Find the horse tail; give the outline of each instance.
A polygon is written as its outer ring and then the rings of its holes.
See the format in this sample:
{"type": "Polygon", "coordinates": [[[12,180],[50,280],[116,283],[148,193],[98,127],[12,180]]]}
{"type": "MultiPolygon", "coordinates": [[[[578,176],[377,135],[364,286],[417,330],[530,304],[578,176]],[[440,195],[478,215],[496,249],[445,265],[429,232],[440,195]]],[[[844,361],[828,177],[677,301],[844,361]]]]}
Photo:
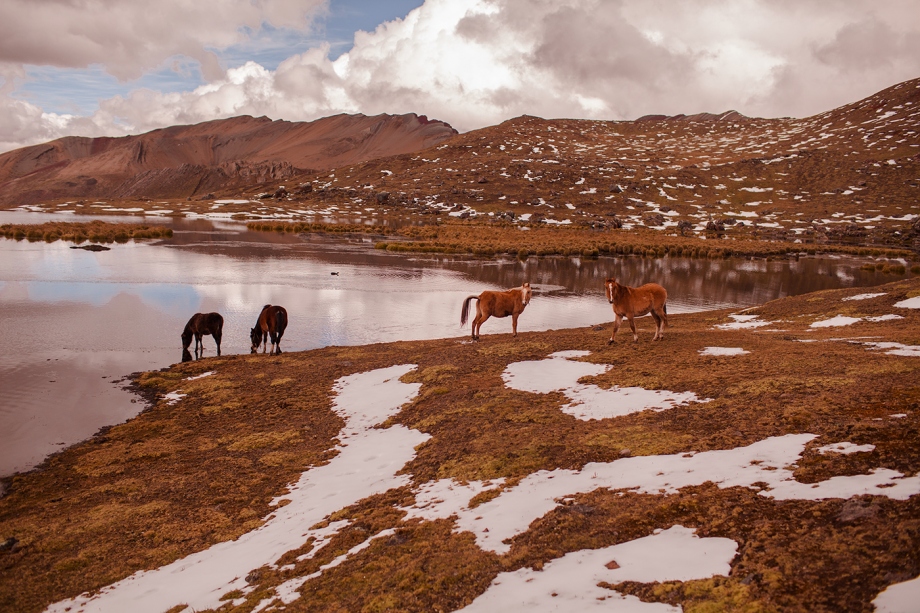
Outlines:
{"type": "Polygon", "coordinates": [[[280,336],[284,331],[286,327],[287,323],[287,316],[285,311],[279,308],[275,313],[275,332],[280,336]]]}
{"type": "Polygon", "coordinates": [[[479,296],[471,295],[466,298],[463,303],[461,314],[461,326],[465,325],[468,320],[469,310],[470,304],[472,300],[479,300],[479,296]]]}

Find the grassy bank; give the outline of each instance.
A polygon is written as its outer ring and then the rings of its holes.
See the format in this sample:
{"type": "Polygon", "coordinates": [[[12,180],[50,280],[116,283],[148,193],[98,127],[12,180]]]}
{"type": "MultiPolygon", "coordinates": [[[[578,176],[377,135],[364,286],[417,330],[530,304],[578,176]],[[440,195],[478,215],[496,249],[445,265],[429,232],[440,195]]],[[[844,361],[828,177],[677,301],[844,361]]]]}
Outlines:
{"type": "Polygon", "coordinates": [[[19,240],[53,242],[60,240],[81,244],[88,241],[95,243],[122,243],[132,240],[154,239],[171,237],[174,233],[170,228],[160,225],[121,223],[111,223],[99,221],[89,222],[49,222],[42,224],[5,224],[0,227],[0,235],[10,239],[19,240]]]}
{"type": "Polygon", "coordinates": [[[920,472],[920,357],[895,356],[865,344],[867,340],[920,346],[920,309],[894,307],[894,303],[920,295],[920,281],[911,279],[872,289],[883,296],[843,301],[865,290],[833,290],[779,300],[745,312],[771,325],[744,329],[716,328],[733,320],[727,311],[674,315],[663,342],[651,343],[651,320],[639,319],[640,341],[606,345],[610,327],[504,334],[508,321],[489,322],[479,343],[450,339],[322,349],[276,356],[240,355],[205,359],[135,376],[135,388],[151,402],[139,416],[52,457],[36,470],[7,480],[8,493],[0,501],[0,540],[17,540],[0,552],[0,611],[36,612],[61,599],[103,587],[138,570],[155,568],[257,528],[274,509],[269,503],[307,468],[330,462],[343,420],[332,410],[333,384],[345,376],[400,364],[418,365],[402,381],[421,384],[417,397],[383,425],[415,429],[430,436],[403,470],[410,484],[359,501],[326,518],[349,521],[312,557],[306,557],[314,542],[293,542],[277,565],[252,570],[245,590],[227,594],[222,610],[249,612],[285,581],[319,572],[285,611],[453,611],[473,601],[500,572],[541,567],[569,552],[627,542],[679,524],[695,529],[699,536],[729,538],[739,545],[728,576],[681,582],[616,584],[616,591],[697,611],[871,611],[870,601],[888,585],[920,575],[920,495],[897,501],[881,494],[814,500],[775,500],[756,487],[720,487],[708,481],[670,494],[601,489],[573,495],[514,537],[506,554],[481,549],[469,532],[455,532],[452,519],[406,520],[403,508],[413,503],[417,486],[439,479],[504,481],[498,490],[478,496],[470,504],[482,504],[540,470],[581,469],[590,462],[735,449],[772,437],[809,433],[818,436],[792,468],[798,483],[817,483],[885,468],[911,476],[920,472]],[[501,375],[511,363],[542,360],[563,349],[589,351],[581,360],[612,367],[585,382],[606,389],[616,386],[694,393],[708,400],[661,411],[647,410],[615,418],[581,421],[559,410],[568,400],[560,393],[529,393],[508,388],[501,375]],[[863,453],[820,453],[817,447],[843,441],[875,447],[863,453]],[[860,319],[847,327],[812,327],[840,315],[860,319]],[[741,355],[705,355],[701,350],[711,346],[744,348],[741,355]],[[361,543],[369,546],[322,570],[361,543]],[[393,537],[369,540],[389,528],[393,537]],[[186,395],[173,402],[166,394],[180,392],[186,395]]]}
{"type": "Polygon", "coordinates": [[[647,229],[621,230],[598,230],[565,226],[547,227],[542,225],[520,226],[508,223],[479,224],[475,223],[450,222],[421,226],[410,226],[397,229],[380,226],[297,222],[249,222],[246,227],[254,231],[300,233],[356,233],[382,236],[375,248],[396,252],[467,254],[485,257],[504,256],[508,255],[523,258],[534,256],[557,256],[596,257],[600,255],[633,255],[652,258],[671,257],[719,258],[734,257],[785,257],[796,254],[836,254],[904,259],[915,262],[920,273],[920,255],[908,250],[859,246],[762,241],[751,239],[723,239],[715,235],[705,238],[675,235],[647,229]]]}

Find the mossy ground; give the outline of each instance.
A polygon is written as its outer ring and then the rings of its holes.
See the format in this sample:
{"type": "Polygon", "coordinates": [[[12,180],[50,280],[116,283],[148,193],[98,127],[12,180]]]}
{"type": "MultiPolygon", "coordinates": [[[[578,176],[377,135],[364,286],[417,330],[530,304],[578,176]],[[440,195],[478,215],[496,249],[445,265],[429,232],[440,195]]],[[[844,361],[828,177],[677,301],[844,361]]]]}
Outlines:
{"type": "MultiPolygon", "coordinates": [[[[0,539],[18,538],[15,547],[0,552],[0,610],[29,612],[236,537],[260,525],[271,509],[268,503],[307,468],[329,461],[342,420],[331,411],[332,384],[342,376],[406,362],[419,365],[403,381],[422,383],[420,393],[391,420],[431,435],[404,470],[416,485],[438,478],[517,480],[540,469],[571,468],[633,456],[727,449],[790,433],[817,434],[794,471],[799,481],[814,482],[884,467],[914,476],[920,469],[920,358],[891,356],[853,340],[890,341],[920,346],[920,310],[893,308],[893,302],[920,294],[920,279],[881,286],[886,295],[868,300],[840,301],[865,290],[834,290],[774,301],[746,312],[776,323],[760,329],[720,330],[730,311],[674,315],[663,342],[651,342],[651,320],[639,319],[640,341],[634,345],[627,334],[608,347],[609,329],[581,328],[509,336],[505,320],[487,324],[479,344],[463,338],[322,349],[278,356],[240,355],[206,359],[135,376],[135,388],[153,402],[141,415],[50,458],[35,471],[12,478],[0,503],[0,539]],[[507,389],[500,375],[508,364],[573,349],[592,351],[586,360],[614,367],[589,382],[693,392],[712,401],[598,421],[580,421],[558,410],[566,401],[561,394],[535,394],[507,389]],[[896,313],[904,319],[878,322],[861,321],[845,328],[810,328],[811,323],[841,314],[864,317],[896,313]],[[838,441],[876,445],[871,453],[821,455],[813,448],[838,441]],[[741,347],[751,353],[726,357],[700,355],[706,346],[741,347]],[[172,405],[162,396],[178,389],[187,396],[172,405]],[[213,376],[187,380],[209,370],[213,376]]],[[[504,556],[479,549],[470,533],[454,533],[451,520],[405,521],[401,508],[414,500],[409,486],[367,498],[329,518],[351,520],[314,558],[296,561],[311,543],[293,543],[277,568],[263,567],[246,578],[255,588],[238,607],[229,598],[220,610],[247,612],[284,580],[309,574],[382,530],[396,530],[310,582],[305,596],[286,606],[287,611],[452,611],[474,600],[499,572],[542,565],[571,551],[626,542],[678,524],[694,528],[699,535],[732,538],[739,546],[730,576],[682,583],[618,584],[615,589],[648,600],[682,605],[686,611],[872,611],[871,601],[885,586],[920,575],[920,495],[903,502],[875,496],[817,501],[777,501],[741,487],[722,489],[708,483],[667,496],[603,490],[580,494],[534,522],[504,556]]]]}

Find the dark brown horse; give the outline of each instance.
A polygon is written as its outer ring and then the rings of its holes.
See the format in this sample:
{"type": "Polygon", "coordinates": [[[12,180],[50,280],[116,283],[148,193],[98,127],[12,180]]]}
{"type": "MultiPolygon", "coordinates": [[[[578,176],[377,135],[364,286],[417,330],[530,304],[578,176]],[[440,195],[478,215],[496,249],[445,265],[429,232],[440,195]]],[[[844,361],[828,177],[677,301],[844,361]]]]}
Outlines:
{"type": "Polygon", "coordinates": [[[656,325],[656,332],[653,340],[663,340],[663,331],[668,324],[666,309],[667,291],[661,286],[654,283],[649,283],[636,288],[618,284],[615,278],[608,278],[605,283],[606,296],[612,307],[615,317],[614,328],[608,344],[615,342],[615,336],[620,326],[623,316],[627,318],[634,337],[634,342],[638,341],[634,318],[651,313],[656,325]]]}
{"type": "Polygon", "coordinates": [[[252,344],[251,353],[256,353],[260,343],[265,354],[268,339],[270,338],[272,346],[270,354],[281,354],[280,343],[288,322],[287,312],[282,306],[265,305],[260,313],[255,327],[251,328],[251,340],[252,344]]]}
{"type": "Polygon", "coordinates": [[[530,284],[525,282],[522,286],[504,291],[484,291],[478,296],[473,295],[466,298],[463,303],[461,315],[461,326],[465,325],[468,319],[470,302],[477,299],[477,313],[472,324],[472,340],[479,340],[479,332],[482,324],[491,316],[501,318],[511,315],[512,319],[513,335],[517,335],[517,321],[519,316],[528,304],[532,296],[530,284]]]}
{"type": "Polygon", "coordinates": [[[187,353],[193,337],[195,340],[195,354],[197,358],[200,351],[203,355],[203,349],[202,336],[211,334],[215,341],[217,348],[217,355],[221,356],[220,347],[222,334],[223,318],[219,313],[212,312],[210,313],[197,313],[190,318],[181,335],[183,347],[183,355],[187,353]]]}

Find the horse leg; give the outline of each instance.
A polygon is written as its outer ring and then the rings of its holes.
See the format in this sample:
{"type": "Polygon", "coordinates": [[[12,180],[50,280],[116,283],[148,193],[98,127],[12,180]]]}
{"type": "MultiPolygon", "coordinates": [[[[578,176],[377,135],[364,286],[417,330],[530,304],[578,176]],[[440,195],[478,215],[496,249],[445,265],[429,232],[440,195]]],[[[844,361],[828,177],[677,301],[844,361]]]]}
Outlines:
{"type": "Polygon", "coordinates": [[[517,324],[518,314],[514,313],[513,312],[512,317],[513,337],[517,337],[517,324]]]}
{"type": "Polygon", "coordinates": [[[655,333],[652,340],[654,341],[659,340],[663,338],[662,331],[662,320],[660,316],[656,310],[651,310],[651,315],[655,323],[655,333]]]}
{"type": "Polygon", "coordinates": [[[479,340],[478,337],[478,328],[480,324],[482,316],[482,312],[480,306],[480,301],[477,301],[476,314],[473,320],[471,330],[471,340],[475,341],[479,340]]]}
{"type": "Polygon", "coordinates": [[[262,339],[263,349],[262,354],[266,353],[268,339],[268,335],[265,331],[262,334],[262,339]]]}
{"type": "Polygon", "coordinates": [[[491,316],[483,313],[478,319],[478,323],[476,327],[476,340],[478,341],[480,337],[480,332],[482,324],[491,316]]]}
{"type": "Polygon", "coordinates": [[[615,342],[615,338],[616,334],[620,327],[622,319],[621,315],[615,313],[615,319],[613,325],[612,335],[607,344],[612,344],[615,342]]]}
{"type": "Polygon", "coordinates": [[[213,334],[217,348],[217,356],[220,357],[221,355],[221,351],[220,346],[222,334],[219,332],[215,334],[213,334]]]}
{"type": "Polygon", "coordinates": [[[638,338],[637,329],[635,324],[634,317],[630,315],[627,315],[627,318],[634,337],[634,342],[638,342],[638,338]]]}

